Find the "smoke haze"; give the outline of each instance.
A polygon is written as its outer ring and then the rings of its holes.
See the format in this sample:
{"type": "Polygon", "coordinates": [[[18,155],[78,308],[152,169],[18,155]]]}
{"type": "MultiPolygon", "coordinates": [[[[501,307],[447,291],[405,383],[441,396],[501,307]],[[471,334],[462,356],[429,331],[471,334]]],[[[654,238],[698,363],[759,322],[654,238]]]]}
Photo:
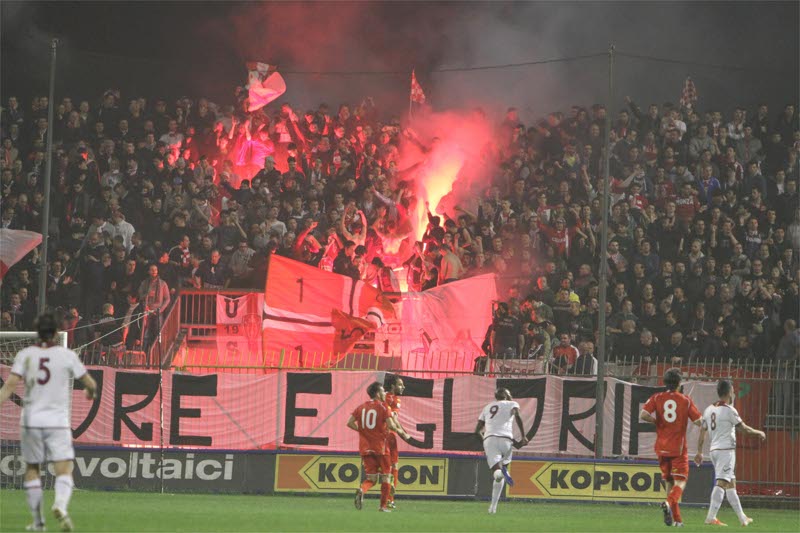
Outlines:
{"type": "Polygon", "coordinates": [[[207,95],[221,102],[230,100],[232,87],[245,81],[244,60],[273,61],[282,68],[289,88],[285,98],[300,109],[325,101],[332,106],[373,95],[380,107],[399,114],[407,103],[409,71],[415,68],[429,99],[437,109],[468,108],[479,105],[493,112],[515,104],[524,121],[576,103],[586,105],[607,99],[607,63],[604,57],[543,65],[462,72],[435,72],[440,69],[503,64],[604,52],[613,41],[621,52],[715,63],[785,69],[781,72],[731,70],[618,57],[615,71],[616,93],[611,110],[620,107],[625,94],[647,101],[675,101],[687,74],[695,80],[702,108],[709,101],[726,111],[739,104],[751,107],[763,100],[775,108],[798,98],[798,2],[669,3],[249,3],[245,4],[179,3],[36,3],[2,2],[2,92],[46,92],[49,35],[62,37],[59,53],[59,93],[94,95],[110,86],[122,86],[149,96],[207,95]],[[355,75],[304,74],[321,71],[376,71],[396,72],[396,74],[355,75]],[[85,50],[108,56],[86,55],[85,50]]]}

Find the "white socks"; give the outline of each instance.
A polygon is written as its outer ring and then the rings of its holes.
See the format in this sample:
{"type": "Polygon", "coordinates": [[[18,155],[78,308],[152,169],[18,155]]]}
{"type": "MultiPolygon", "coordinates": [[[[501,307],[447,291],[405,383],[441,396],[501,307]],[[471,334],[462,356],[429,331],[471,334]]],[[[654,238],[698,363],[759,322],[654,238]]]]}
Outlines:
{"type": "Polygon", "coordinates": [[[500,480],[495,480],[493,484],[492,491],[492,499],[490,507],[490,511],[496,510],[498,502],[502,493],[503,488],[505,484],[505,478],[501,476],[500,480]]]}
{"type": "Polygon", "coordinates": [[[74,484],[73,479],[71,475],[61,475],[56,477],[55,482],[55,501],[53,507],[59,509],[65,514],[67,514],[67,508],[71,497],[74,484]]]}
{"type": "Polygon", "coordinates": [[[26,491],[26,497],[28,505],[34,521],[34,526],[42,526],[44,523],[44,519],[42,513],[42,506],[43,494],[41,480],[37,478],[33,480],[24,482],[23,485],[26,491]]]}
{"type": "Polygon", "coordinates": [[[740,522],[745,522],[747,518],[743,511],[738,495],[735,488],[730,489],[726,489],[725,493],[730,504],[736,513],[738,517],[740,522]]]}
{"type": "Polygon", "coordinates": [[[725,495],[725,491],[721,486],[715,485],[712,491],[711,496],[709,510],[706,518],[706,522],[709,522],[715,519],[720,508],[723,502],[725,495]]]}

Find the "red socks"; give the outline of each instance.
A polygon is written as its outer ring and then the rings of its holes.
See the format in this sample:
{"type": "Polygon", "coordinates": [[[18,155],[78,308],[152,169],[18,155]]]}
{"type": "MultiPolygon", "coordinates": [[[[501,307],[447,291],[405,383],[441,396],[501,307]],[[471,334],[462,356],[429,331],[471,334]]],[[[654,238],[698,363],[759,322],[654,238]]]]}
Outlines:
{"type": "Polygon", "coordinates": [[[680,513],[679,503],[682,496],[683,489],[676,485],[675,485],[670,492],[667,499],[673,514],[673,520],[676,522],[682,522],[682,519],[680,513]]]}
{"type": "MultiPolygon", "coordinates": [[[[391,499],[391,484],[388,482],[382,482],[380,487],[381,491],[380,504],[381,508],[385,508],[387,504],[391,499]]],[[[360,486],[362,493],[366,494],[375,484],[375,482],[369,479],[365,479],[360,486]]]]}
{"type": "Polygon", "coordinates": [[[386,508],[387,504],[390,499],[391,488],[391,484],[387,482],[383,482],[385,483],[381,483],[381,495],[380,504],[381,508],[386,508]]]}
{"type": "Polygon", "coordinates": [[[398,473],[398,469],[396,468],[392,468],[391,472],[393,479],[393,485],[396,490],[397,485],[398,473]]]}
{"type": "Polygon", "coordinates": [[[366,494],[370,488],[371,488],[375,485],[375,481],[373,481],[368,478],[363,481],[361,485],[361,489],[364,494],[366,494]]]}

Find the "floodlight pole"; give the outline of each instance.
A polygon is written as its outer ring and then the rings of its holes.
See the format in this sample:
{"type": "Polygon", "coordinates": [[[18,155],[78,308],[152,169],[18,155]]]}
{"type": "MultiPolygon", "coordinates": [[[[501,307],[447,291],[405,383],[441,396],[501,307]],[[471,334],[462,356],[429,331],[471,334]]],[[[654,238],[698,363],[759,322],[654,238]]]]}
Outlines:
{"type": "Polygon", "coordinates": [[[606,255],[608,247],[608,222],[610,206],[610,135],[611,107],[613,103],[613,70],[615,46],[611,44],[608,51],[608,99],[606,107],[605,134],[605,149],[602,198],[601,202],[602,214],[599,280],[599,294],[598,325],[599,329],[597,365],[595,428],[595,458],[603,458],[604,407],[605,387],[606,333],[606,315],[608,264],[606,255]]]}
{"type": "Polygon", "coordinates": [[[37,311],[40,315],[46,310],[46,294],[48,274],[48,244],[50,213],[51,182],[52,170],[53,142],[55,94],[55,80],[58,39],[54,38],[51,41],[51,54],[47,121],[45,168],[44,185],[44,200],[42,222],[42,247],[40,255],[40,264],[37,311]]]}

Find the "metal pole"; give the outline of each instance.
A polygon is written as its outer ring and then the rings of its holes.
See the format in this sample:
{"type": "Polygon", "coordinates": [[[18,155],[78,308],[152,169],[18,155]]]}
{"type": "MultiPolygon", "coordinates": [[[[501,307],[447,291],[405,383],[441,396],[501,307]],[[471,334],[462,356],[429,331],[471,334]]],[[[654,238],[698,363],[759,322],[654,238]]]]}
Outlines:
{"type": "MultiPolygon", "coordinates": [[[[409,104],[408,119],[409,125],[410,127],[410,123],[412,114],[412,96],[413,84],[412,82],[409,92],[409,104]]],[[[415,70],[412,69],[412,81],[415,77],[415,70]]]]}
{"type": "Polygon", "coordinates": [[[46,151],[44,185],[44,199],[42,229],[42,250],[40,256],[40,266],[37,314],[42,314],[46,307],[46,294],[48,271],[48,241],[50,214],[51,181],[52,169],[53,139],[56,62],[58,39],[53,38],[51,42],[51,54],[48,111],[48,124],[46,138],[46,151]]]}
{"type": "Polygon", "coordinates": [[[599,326],[597,377],[595,425],[595,458],[603,458],[604,402],[605,388],[606,326],[606,312],[608,263],[606,255],[608,247],[608,224],[610,193],[610,134],[611,108],[613,101],[613,68],[615,48],[613,44],[609,46],[608,57],[608,100],[606,108],[605,135],[605,150],[602,201],[601,200],[602,214],[599,282],[599,307],[598,328],[599,326]]]}

